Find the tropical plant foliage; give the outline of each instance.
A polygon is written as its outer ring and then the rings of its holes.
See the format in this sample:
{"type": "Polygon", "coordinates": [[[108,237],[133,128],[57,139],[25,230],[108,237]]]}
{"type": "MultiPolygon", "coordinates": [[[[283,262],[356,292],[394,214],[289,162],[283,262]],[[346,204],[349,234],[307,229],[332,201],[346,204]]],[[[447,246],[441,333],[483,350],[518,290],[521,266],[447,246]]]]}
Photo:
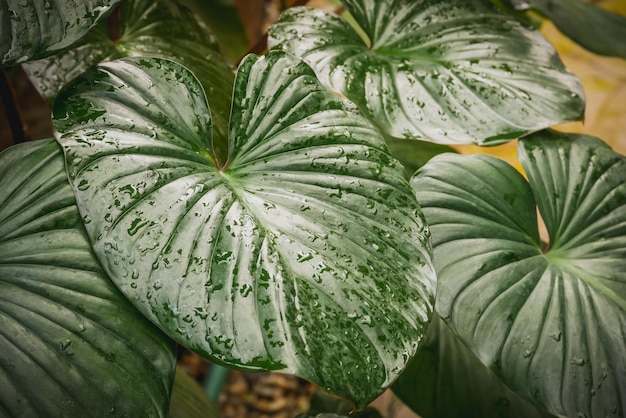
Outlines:
{"type": "MultiPolygon", "coordinates": [[[[563,65],[549,42],[506,10],[531,7],[549,16],[578,42],[600,53],[623,57],[621,18],[581,2],[568,13],[560,2],[495,2],[484,0],[345,0],[343,17],[308,7],[287,8],[269,32],[269,53],[244,57],[235,71],[229,63],[241,57],[240,37],[211,13],[229,6],[192,0],[56,1],[8,1],[0,5],[0,65],[21,64],[43,97],[52,103],[55,138],[13,146],[0,155],[0,416],[187,416],[208,407],[195,385],[179,373],[174,384],[174,341],[219,364],[247,370],[275,370],[300,375],[349,402],[316,401],[306,416],[344,416],[354,405],[360,409],[390,386],[413,409],[425,417],[625,416],[626,400],[626,159],[595,138],[546,130],[555,124],[582,118],[585,104],[579,81],[563,65]],[[455,155],[446,144],[471,143],[491,145],[520,137],[519,154],[527,178],[496,157],[455,155]],[[566,23],[566,15],[579,22],[586,12],[597,23],[592,36],[566,23]],[[545,223],[547,235],[542,242],[537,211],[545,223]]],[[[367,408],[358,416],[379,416],[367,408]]]]}

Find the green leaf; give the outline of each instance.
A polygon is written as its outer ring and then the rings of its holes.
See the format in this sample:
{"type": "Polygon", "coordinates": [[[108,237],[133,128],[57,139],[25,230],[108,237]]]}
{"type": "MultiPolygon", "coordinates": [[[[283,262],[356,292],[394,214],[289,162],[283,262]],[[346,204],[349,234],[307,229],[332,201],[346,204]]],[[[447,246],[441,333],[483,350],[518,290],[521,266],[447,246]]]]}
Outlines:
{"type": "Polygon", "coordinates": [[[404,371],[392,386],[394,393],[408,406],[424,418],[470,418],[474,417],[489,418],[512,418],[553,417],[546,412],[542,411],[516,394],[499,380],[490,369],[483,365],[465,346],[439,316],[436,312],[420,349],[404,371]]]}
{"type": "Polygon", "coordinates": [[[66,177],[61,149],[52,139],[16,145],[0,154],[0,388],[0,416],[8,417],[166,416],[175,365],[175,351],[172,342],[130,305],[104,273],[94,255],[77,210],[71,188],[66,177]]]}
{"type": "Polygon", "coordinates": [[[34,59],[41,58],[71,45],[87,33],[107,11],[117,4],[120,0],[3,0],[0,4],[0,66],[12,65],[34,59]]]}
{"type": "Polygon", "coordinates": [[[497,144],[561,122],[581,118],[584,110],[583,91],[576,77],[564,68],[553,48],[537,31],[526,29],[512,17],[499,12],[490,2],[479,0],[388,0],[382,1],[346,0],[345,5],[369,38],[369,45],[341,18],[323,11],[301,7],[287,10],[270,30],[269,46],[299,55],[313,67],[322,82],[351,100],[387,134],[401,138],[417,138],[439,143],[462,143],[497,144]]]}
{"type": "Polygon", "coordinates": [[[211,32],[201,21],[197,21],[191,11],[171,0],[130,0],[124,2],[121,7],[122,38],[114,42],[109,39],[107,27],[104,23],[93,29],[79,44],[68,50],[51,57],[23,65],[25,70],[43,97],[51,102],[63,86],[95,64],[129,56],[145,57],[152,56],[175,60],[186,66],[198,77],[204,88],[211,105],[214,131],[214,142],[219,155],[225,155],[227,151],[228,123],[234,76],[233,70],[217,50],[211,32]]]}
{"type": "Polygon", "coordinates": [[[526,10],[530,8],[537,10],[550,19],[562,32],[580,45],[592,52],[603,55],[620,57],[626,59],[626,17],[605,10],[595,5],[578,0],[507,0],[518,10],[526,10]]]}
{"type": "Polygon", "coordinates": [[[308,65],[282,52],[273,52],[264,57],[247,56],[237,73],[230,128],[228,161],[220,163],[211,153],[209,111],[200,85],[189,71],[173,62],[157,59],[125,59],[103,64],[85,74],[61,93],[54,107],[55,128],[66,153],[67,168],[83,215],[92,220],[86,226],[100,260],[116,284],[143,312],[179,342],[213,360],[246,369],[280,370],[297,374],[362,405],[384,391],[414,353],[431,315],[434,284],[428,234],[418,205],[400,164],[390,155],[381,136],[350,103],[322,88],[308,65]]]}
{"type": "Polygon", "coordinates": [[[520,160],[529,178],[529,183],[508,164],[489,156],[464,157],[445,154],[434,158],[411,180],[432,230],[438,282],[437,310],[467,346],[509,386],[521,395],[553,413],[571,416],[618,417],[626,411],[626,247],[626,159],[595,138],[579,135],[541,132],[521,141],[519,147],[520,160]],[[548,247],[540,243],[536,215],[536,204],[544,220],[551,240],[548,247]]]}
{"type": "Polygon", "coordinates": [[[219,418],[220,416],[218,408],[212,402],[199,384],[182,370],[177,368],[170,402],[168,418],[219,418]]]}
{"type": "Polygon", "coordinates": [[[239,62],[248,51],[249,47],[245,27],[242,21],[237,8],[233,0],[179,0],[180,2],[199,16],[207,23],[216,36],[221,52],[233,63],[239,62]]]}
{"type": "Polygon", "coordinates": [[[427,163],[430,159],[436,155],[447,152],[456,152],[452,147],[445,145],[421,141],[408,141],[391,137],[385,137],[386,141],[393,156],[399,160],[405,168],[407,174],[409,178],[420,168],[427,163]]]}

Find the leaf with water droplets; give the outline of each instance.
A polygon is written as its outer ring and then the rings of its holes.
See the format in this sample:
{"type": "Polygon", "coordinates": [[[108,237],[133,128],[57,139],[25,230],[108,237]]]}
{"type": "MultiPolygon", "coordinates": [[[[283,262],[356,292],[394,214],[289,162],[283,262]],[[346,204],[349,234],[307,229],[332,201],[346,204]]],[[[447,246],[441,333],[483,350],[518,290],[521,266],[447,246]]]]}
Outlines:
{"type": "Polygon", "coordinates": [[[380,1],[344,0],[345,5],[368,37],[365,41],[341,18],[323,11],[300,7],[287,10],[270,30],[269,44],[272,48],[284,50],[301,57],[313,67],[323,83],[355,102],[365,114],[386,133],[394,137],[422,139],[440,143],[463,143],[496,144],[563,122],[581,118],[584,110],[583,91],[576,77],[564,68],[552,46],[536,31],[525,28],[512,17],[502,13],[487,1],[477,0],[428,0],[420,1],[390,0],[380,1]]]}
{"type": "Polygon", "coordinates": [[[431,315],[434,284],[428,233],[420,210],[399,162],[390,155],[384,140],[351,103],[322,88],[308,65],[283,52],[272,52],[264,57],[247,56],[237,72],[230,123],[228,160],[222,162],[212,154],[209,110],[200,84],[185,67],[162,59],[124,59],[100,65],[69,85],[55,102],[54,117],[58,138],[65,150],[68,170],[82,214],[93,220],[86,226],[101,262],[116,284],[139,309],[179,342],[216,361],[252,370],[271,369],[296,373],[363,406],[390,384],[416,350],[431,315]]]}
{"type": "Polygon", "coordinates": [[[521,140],[518,151],[528,182],[511,166],[493,157],[448,155],[435,157],[411,180],[432,231],[438,281],[437,307],[440,314],[468,347],[516,392],[553,413],[570,416],[619,417],[626,411],[626,176],[626,158],[614,152],[600,140],[582,135],[560,134],[544,131],[521,140]],[[550,240],[549,244],[542,244],[538,233],[536,205],[544,219],[550,240]]]}
{"type": "Polygon", "coordinates": [[[113,41],[109,38],[106,22],[102,22],[75,46],[51,57],[27,63],[23,67],[38,90],[47,100],[52,101],[63,85],[76,77],[95,64],[129,56],[146,57],[152,56],[174,60],[186,66],[197,76],[212,104],[212,115],[214,134],[214,145],[218,154],[225,155],[227,147],[228,121],[234,76],[234,71],[218,51],[211,32],[202,21],[198,20],[191,11],[171,0],[127,0],[120,7],[121,39],[113,41]]]}
{"type": "Polygon", "coordinates": [[[70,185],[67,180],[61,149],[54,140],[44,140],[14,146],[0,154],[0,371],[0,415],[4,417],[40,417],[167,416],[169,396],[174,376],[175,360],[174,344],[130,304],[103,272],[92,250],[77,209],[70,185]]]}
{"type": "Polygon", "coordinates": [[[3,0],[0,4],[0,66],[6,66],[44,57],[71,45],[82,37],[94,26],[101,17],[121,0],[3,0]]]}

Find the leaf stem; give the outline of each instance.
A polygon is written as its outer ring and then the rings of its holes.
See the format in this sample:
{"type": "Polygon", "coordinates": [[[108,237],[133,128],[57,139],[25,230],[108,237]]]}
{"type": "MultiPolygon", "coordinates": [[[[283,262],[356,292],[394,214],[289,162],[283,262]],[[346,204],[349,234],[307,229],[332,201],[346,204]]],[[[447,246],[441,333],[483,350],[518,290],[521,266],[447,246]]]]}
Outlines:
{"type": "Polygon", "coordinates": [[[217,403],[225,382],[228,375],[229,369],[223,366],[217,365],[219,364],[212,363],[207,377],[206,378],[203,385],[204,389],[208,396],[211,400],[217,403]]]}
{"type": "Polygon", "coordinates": [[[122,31],[121,12],[120,6],[118,5],[109,16],[107,20],[107,26],[109,39],[113,42],[118,41],[123,35],[122,31]]]}
{"type": "Polygon", "coordinates": [[[0,97],[4,105],[7,118],[11,131],[13,144],[21,143],[27,141],[26,128],[22,120],[18,105],[15,99],[15,93],[10,82],[8,73],[6,69],[2,68],[0,72],[0,97]]]}

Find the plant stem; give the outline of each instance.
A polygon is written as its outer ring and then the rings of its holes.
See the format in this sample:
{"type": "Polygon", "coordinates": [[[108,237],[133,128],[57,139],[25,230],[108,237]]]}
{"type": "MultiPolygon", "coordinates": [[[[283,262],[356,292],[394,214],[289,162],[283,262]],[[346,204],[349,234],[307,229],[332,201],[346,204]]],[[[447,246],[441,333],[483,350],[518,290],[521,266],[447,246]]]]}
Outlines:
{"type": "Polygon", "coordinates": [[[207,376],[205,379],[203,387],[208,396],[213,402],[217,403],[219,400],[219,396],[222,390],[228,374],[229,370],[228,368],[212,363],[207,376]]]}
{"type": "Polygon", "coordinates": [[[6,69],[2,68],[0,72],[0,97],[5,107],[6,114],[11,131],[13,142],[13,144],[21,143],[27,141],[26,130],[21,117],[17,103],[15,99],[15,94],[10,83],[8,74],[6,69]]]}
{"type": "Polygon", "coordinates": [[[109,39],[113,42],[118,41],[123,35],[122,31],[121,12],[120,6],[118,5],[109,16],[107,20],[107,26],[109,39]]]}

